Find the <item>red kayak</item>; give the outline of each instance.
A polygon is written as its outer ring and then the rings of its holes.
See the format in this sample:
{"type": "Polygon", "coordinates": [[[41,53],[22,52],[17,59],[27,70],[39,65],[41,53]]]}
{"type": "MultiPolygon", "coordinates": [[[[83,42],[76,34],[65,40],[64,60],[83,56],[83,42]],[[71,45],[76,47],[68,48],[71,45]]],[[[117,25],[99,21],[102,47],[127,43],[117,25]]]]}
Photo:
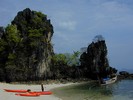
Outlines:
{"type": "Polygon", "coordinates": [[[31,92],[28,93],[39,93],[41,95],[51,95],[53,93],[50,91],[35,91],[31,92]]]}
{"type": "Polygon", "coordinates": [[[20,90],[8,89],[3,89],[7,92],[17,92],[24,93],[28,91],[26,90],[20,90]]]}
{"type": "Polygon", "coordinates": [[[40,94],[38,93],[18,93],[20,94],[16,94],[14,95],[22,96],[35,97],[40,96],[40,94]]]}
{"type": "Polygon", "coordinates": [[[42,95],[51,95],[53,93],[50,91],[33,91],[29,92],[26,90],[20,90],[8,89],[3,89],[7,92],[13,92],[20,93],[24,93],[28,92],[30,94],[34,94],[34,93],[42,95]]]}

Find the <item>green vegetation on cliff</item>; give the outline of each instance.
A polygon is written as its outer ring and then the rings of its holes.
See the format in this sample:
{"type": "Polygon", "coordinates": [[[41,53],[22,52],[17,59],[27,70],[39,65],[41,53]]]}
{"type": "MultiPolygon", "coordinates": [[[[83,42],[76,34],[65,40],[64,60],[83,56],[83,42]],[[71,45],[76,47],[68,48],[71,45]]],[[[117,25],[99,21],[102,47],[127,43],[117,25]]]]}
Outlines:
{"type": "Polygon", "coordinates": [[[81,52],[77,51],[72,54],[67,53],[65,54],[55,54],[52,59],[52,63],[53,65],[51,69],[52,69],[53,77],[55,79],[60,79],[75,78],[79,78],[78,68],[79,64],[79,59],[80,53],[81,52]]]}

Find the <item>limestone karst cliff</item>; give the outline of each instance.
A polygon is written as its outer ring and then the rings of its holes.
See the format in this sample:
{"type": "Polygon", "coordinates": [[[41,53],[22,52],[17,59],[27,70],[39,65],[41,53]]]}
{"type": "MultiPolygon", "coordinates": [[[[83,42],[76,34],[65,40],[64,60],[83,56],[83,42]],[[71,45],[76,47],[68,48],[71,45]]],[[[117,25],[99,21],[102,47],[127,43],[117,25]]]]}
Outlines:
{"type": "Polygon", "coordinates": [[[28,8],[27,8],[22,11],[18,12],[16,16],[12,22],[6,27],[4,33],[2,30],[0,36],[2,37],[0,40],[1,46],[0,50],[1,54],[7,53],[2,58],[0,62],[3,66],[1,69],[3,69],[2,72],[5,73],[5,80],[10,81],[33,80],[44,79],[50,77],[51,77],[51,70],[50,72],[51,60],[53,53],[54,55],[53,49],[52,42],[51,44],[51,39],[53,35],[53,27],[49,19],[47,19],[47,15],[40,13],[42,12],[33,11],[28,8]]]}
{"type": "Polygon", "coordinates": [[[107,48],[104,38],[100,35],[99,35],[94,38],[92,43],[88,46],[87,51],[82,54],[80,58],[81,64],[81,68],[84,75],[84,76],[94,79],[96,79],[98,74],[99,77],[107,77],[107,76],[117,72],[118,71],[114,68],[110,67],[107,55],[107,48]]]}
{"type": "Polygon", "coordinates": [[[46,18],[48,17],[40,12],[32,11],[28,8],[24,10],[19,12],[12,22],[12,24],[13,24],[17,25],[17,29],[20,30],[21,35],[23,38],[23,42],[25,42],[29,44],[33,43],[31,42],[35,43],[35,44],[35,48],[32,46],[24,47],[24,49],[28,49],[26,50],[31,51],[27,60],[29,64],[28,66],[31,67],[35,66],[37,70],[36,73],[37,77],[49,77],[50,70],[51,58],[52,54],[53,56],[53,49],[52,45],[51,40],[53,33],[53,27],[49,19],[46,18]],[[36,58],[36,63],[31,59],[36,58]],[[34,36],[37,35],[38,33],[38,36],[34,36]],[[32,39],[29,38],[32,37],[32,39]],[[38,42],[36,43],[34,42],[38,42]]]}

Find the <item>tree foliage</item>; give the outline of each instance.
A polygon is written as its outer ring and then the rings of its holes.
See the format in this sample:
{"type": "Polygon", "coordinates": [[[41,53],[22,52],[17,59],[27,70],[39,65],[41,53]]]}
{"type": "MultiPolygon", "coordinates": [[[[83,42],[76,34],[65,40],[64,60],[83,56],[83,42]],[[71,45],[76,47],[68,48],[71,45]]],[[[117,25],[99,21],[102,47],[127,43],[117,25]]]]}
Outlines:
{"type": "Polygon", "coordinates": [[[52,59],[54,60],[52,60],[53,62],[53,67],[52,65],[53,74],[55,75],[53,75],[55,79],[59,79],[64,78],[62,79],[66,78],[64,79],[69,78],[79,78],[76,76],[78,76],[76,72],[77,72],[78,67],[79,63],[79,56],[80,52],[78,51],[77,51],[72,54],[68,53],[62,54],[55,54],[52,59]]]}

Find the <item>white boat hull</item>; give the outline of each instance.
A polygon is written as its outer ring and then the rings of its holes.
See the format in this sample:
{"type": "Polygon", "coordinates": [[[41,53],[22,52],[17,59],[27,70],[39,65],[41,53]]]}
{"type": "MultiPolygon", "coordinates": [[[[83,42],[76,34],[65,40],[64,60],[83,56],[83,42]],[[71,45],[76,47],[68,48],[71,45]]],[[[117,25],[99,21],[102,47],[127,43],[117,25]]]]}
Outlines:
{"type": "Polygon", "coordinates": [[[117,76],[114,77],[108,80],[104,81],[104,83],[100,85],[106,85],[111,84],[115,82],[116,82],[117,78],[117,76]]]}

